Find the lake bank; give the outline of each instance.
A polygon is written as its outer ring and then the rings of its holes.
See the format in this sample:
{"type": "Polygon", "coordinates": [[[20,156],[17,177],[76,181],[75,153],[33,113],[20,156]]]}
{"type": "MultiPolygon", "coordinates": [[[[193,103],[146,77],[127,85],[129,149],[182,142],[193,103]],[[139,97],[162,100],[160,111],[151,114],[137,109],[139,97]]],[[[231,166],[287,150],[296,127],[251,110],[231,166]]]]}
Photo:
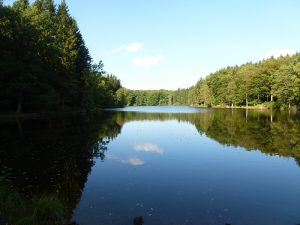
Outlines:
{"type": "Polygon", "coordinates": [[[201,108],[207,108],[224,109],[242,109],[259,110],[283,110],[296,111],[294,112],[298,111],[298,108],[295,106],[291,106],[290,110],[288,107],[284,108],[283,107],[279,108],[277,108],[273,105],[275,104],[269,103],[271,104],[261,104],[249,106],[241,106],[233,105],[235,106],[221,105],[216,105],[209,107],[205,105],[191,105],[192,107],[201,108]]]}

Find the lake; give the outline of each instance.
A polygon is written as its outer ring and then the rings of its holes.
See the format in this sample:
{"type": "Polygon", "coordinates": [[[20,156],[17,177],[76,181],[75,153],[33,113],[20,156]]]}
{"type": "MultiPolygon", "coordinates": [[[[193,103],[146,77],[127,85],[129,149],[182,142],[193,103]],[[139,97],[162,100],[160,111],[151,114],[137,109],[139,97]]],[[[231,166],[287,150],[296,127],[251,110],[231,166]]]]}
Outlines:
{"type": "Polygon", "coordinates": [[[55,116],[24,120],[0,122],[0,179],[0,198],[3,183],[9,182],[15,191],[26,200],[42,196],[56,196],[63,203],[65,222],[83,225],[131,225],[134,217],[142,215],[145,225],[223,225],[227,224],[238,225],[295,225],[300,223],[300,115],[286,112],[259,111],[236,109],[199,109],[181,106],[164,107],[129,107],[122,109],[106,110],[100,114],[90,115],[55,116]]]}

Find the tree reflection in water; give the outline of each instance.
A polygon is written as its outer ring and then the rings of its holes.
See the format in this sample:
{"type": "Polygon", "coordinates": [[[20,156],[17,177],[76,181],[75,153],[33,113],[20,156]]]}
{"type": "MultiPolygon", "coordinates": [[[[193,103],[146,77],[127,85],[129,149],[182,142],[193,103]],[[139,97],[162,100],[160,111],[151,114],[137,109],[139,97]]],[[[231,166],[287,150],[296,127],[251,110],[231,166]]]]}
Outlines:
{"type": "MultiPolygon", "coordinates": [[[[6,202],[10,202],[15,208],[21,201],[27,207],[32,204],[33,199],[41,199],[45,196],[51,196],[53,201],[59,200],[63,205],[64,219],[65,222],[70,222],[73,211],[80,199],[82,191],[86,182],[94,162],[95,157],[105,158],[106,146],[110,140],[117,136],[121,128],[115,121],[108,117],[103,115],[96,115],[88,117],[84,115],[76,115],[78,116],[53,118],[28,120],[21,122],[9,122],[0,124],[0,141],[1,145],[0,156],[1,181],[8,183],[14,188],[9,188],[12,199],[6,199],[6,202]]],[[[26,217],[24,214],[18,215],[10,210],[5,210],[8,212],[1,211],[0,218],[5,222],[12,224],[22,224],[26,217]]],[[[5,202],[7,189],[5,185],[1,183],[0,194],[1,197],[0,202],[5,202]]],[[[28,214],[34,214],[36,209],[28,210],[28,214]]],[[[55,215],[60,209],[53,208],[52,210],[55,215]]],[[[44,204],[54,204],[50,201],[44,204]]]]}
{"type": "Polygon", "coordinates": [[[279,111],[278,112],[234,109],[232,110],[228,109],[216,109],[212,110],[208,110],[202,113],[182,113],[178,114],[174,113],[150,113],[128,112],[115,112],[114,116],[116,122],[122,126],[127,122],[148,120],[159,121],[175,120],[189,122],[195,126],[200,134],[204,134],[210,138],[217,141],[223,145],[236,146],[242,147],[249,151],[254,150],[258,150],[266,154],[289,157],[293,157],[300,166],[300,119],[299,114],[295,113],[279,111]]]}
{"type": "Polygon", "coordinates": [[[128,122],[133,121],[151,120],[160,121],[172,120],[185,121],[194,125],[200,134],[204,134],[224,145],[239,146],[249,150],[259,150],[266,154],[288,157],[293,157],[300,166],[300,123],[299,116],[283,112],[235,110],[209,110],[203,113],[176,114],[156,113],[121,112],[105,112],[99,115],[80,115],[54,118],[50,117],[21,121],[1,122],[0,127],[0,172],[0,222],[12,224],[27,224],[36,224],[28,219],[30,216],[39,214],[41,218],[46,218],[47,212],[50,219],[44,219],[44,223],[37,224],[54,224],[62,223],[75,225],[77,223],[71,221],[73,212],[81,197],[83,189],[96,157],[104,160],[108,143],[120,133],[123,125],[128,122]]]}

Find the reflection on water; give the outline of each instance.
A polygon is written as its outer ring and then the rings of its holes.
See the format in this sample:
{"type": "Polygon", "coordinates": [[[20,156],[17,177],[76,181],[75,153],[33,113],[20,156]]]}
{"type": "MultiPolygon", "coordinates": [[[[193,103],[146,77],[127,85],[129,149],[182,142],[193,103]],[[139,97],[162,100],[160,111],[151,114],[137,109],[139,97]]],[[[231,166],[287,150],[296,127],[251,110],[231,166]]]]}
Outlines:
{"type": "Polygon", "coordinates": [[[141,142],[143,143],[138,143],[133,146],[133,149],[138,152],[152,152],[162,154],[164,153],[164,149],[163,149],[156,144],[148,142],[141,142]]]}
{"type": "Polygon", "coordinates": [[[0,203],[0,223],[22,224],[18,222],[32,214],[36,205],[49,209],[49,205],[56,205],[59,213],[60,203],[63,208],[63,223],[75,222],[82,225],[105,224],[132,224],[132,219],[138,215],[143,216],[145,224],[274,224],[297,224],[300,220],[300,116],[281,112],[234,110],[208,110],[198,113],[193,109],[174,107],[171,113],[161,112],[135,112],[136,110],[105,112],[100,115],[89,116],[81,115],[64,117],[5,122],[0,123],[0,203]],[[4,199],[8,202],[22,202],[29,210],[21,213],[3,206],[4,199]],[[12,196],[12,200],[7,201],[7,193],[12,196]],[[43,205],[34,202],[44,201],[43,205]],[[181,113],[174,113],[177,109],[181,113]]]}
{"type": "Polygon", "coordinates": [[[160,107],[154,106],[140,106],[134,107],[136,106],[130,106],[132,107],[119,108],[111,109],[107,109],[107,111],[132,112],[137,112],[142,113],[140,112],[147,113],[158,113],[163,114],[161,113],[172,114],[176,114],[185,113],[183,114],[196,113],[207,112],[208,110],[209,109],[200,108],[196,108],[188,106],[182,106],[178,107],[170,106],[158,106],[160,107]]]}
{"type": "MultiPolygon", "coordinates": [[[[47,196],[52,196],[57,198],[63,203],[65,220],[70,221],[72,217],[73,211],[81,197],[81,193],[87,180],[87,177],[94,163],[94,158],[100,158],[104,160],[107,143],[120,132],[121,127],[112,120],[99,117],[86,118],[82,116],[75,117],[39,119],[13,123],[13,122],[0,124],[0,141],[1,145],[0,152],[0,179],[2,186],[6,185],[7,182],[12,183],[19,197],[24,199],[47,196]]],[[[26,215],[16,215],[8,212],[4,215],[0,214],[2,220],[7,220],[16,223],[26,218],[26,215]]]]}

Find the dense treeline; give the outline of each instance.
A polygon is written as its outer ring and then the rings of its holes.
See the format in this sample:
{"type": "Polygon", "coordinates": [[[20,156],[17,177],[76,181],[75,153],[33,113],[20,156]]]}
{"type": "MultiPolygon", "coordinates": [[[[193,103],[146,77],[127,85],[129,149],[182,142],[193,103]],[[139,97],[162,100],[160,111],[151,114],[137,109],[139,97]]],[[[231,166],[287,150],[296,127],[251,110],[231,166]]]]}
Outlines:
{"type": "Polygon", "coordinates": [[[186,105],[190,103],[188,101],[189,97],[189,93],[190,89],[179,89],[175,91],[171,90],[132,90],[124,88],[123,88],[118,91],[119,100],[121,103],[122,101],[125,106],[146,106],[169,105],[186,105]]]}
{"type": "Polygon", "coordinates": [[[36,0],[33,4],[29,4],[29,0],[17,0],[10,6],[4,6],[1,0],[0,5],[0,107],[1,111],[34,111],[57,110],[90,109],[97,107],[111,107],[117,105],[116,91],[121,87],[120,81],[114,75],[109,75],[104,72],[102,62],[94,66],[91,57],[75,20],[70,14],[67,6],[64,0],[57,7],[52,0],[36,0]]]}
{"type": "Polygon", "coordinates": [[[276,59],[271,58],[255,63],[250,62],[240,66],[228,67],[211,74],[204,79],[200,79],[195,86],[187,89],[179,89],[175,91],[168,91],[164,90],[154,91],[136,91],[123,89],[125,105],[189,105],[210,107],[211,106],[231,107],[236,106],[254,106],[260,104],[267,104],[268,107],[273,107],[282,108],[300,105],[300,53],[291,56],[280,57],[276,59]]]}
{"type": "Polygon", "coordinates": [[[274,106],[279,107],[284,107],[299,106],[300,102],[300,54],[296,54],[292,56],[279,57],[278,59],[272,58],[255,63],[247,63],[240,66],[229,67],[220,70],[199,81],[192,89],[190,103],[196,105],[204,105],[208,106],[213,105],[244,106],[261,104],[262,103],[273,102],[274,106]]]}

